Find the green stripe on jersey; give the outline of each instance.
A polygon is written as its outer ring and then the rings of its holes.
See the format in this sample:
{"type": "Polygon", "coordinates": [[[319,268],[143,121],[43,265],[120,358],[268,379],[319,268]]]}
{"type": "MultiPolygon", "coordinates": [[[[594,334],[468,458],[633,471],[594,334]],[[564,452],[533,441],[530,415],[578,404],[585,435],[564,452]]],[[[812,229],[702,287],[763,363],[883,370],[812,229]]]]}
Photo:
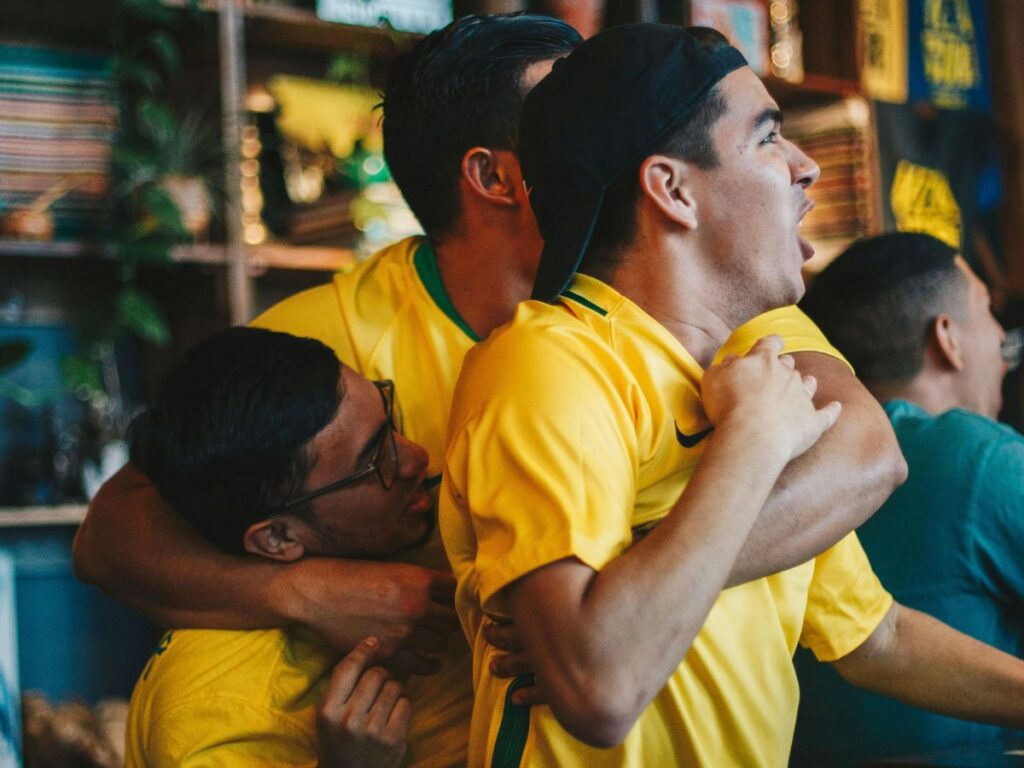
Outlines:
{"type": "Polygon", "coordinates": [[[603,316],[607,316],[607,310],[592,302],[586,298],[570,290],[567,290],[562,293],[562,296],[578,303],[585,307],[594,311],[603,316]]]}
{"type": "Polygon", "coordinates": [[[414,263],[418,276],[430,296],[441,311],[446,315],[474,342],[479,342],[480,338],[459,314],[446,292],[437,266],[436,257],[431,244],[425,236],[418,247],[414,256],[414,263]]]}
{"type": "Polygon", "coordinates": [[[519,768],[521,763],[529,732],[530,714],[530,706],[519,706],[512,703],[512,695],[517,689],[534,685],[533,675],[519,676],[510,685],[506,694],[503,714],[494,746],[491,768],[519,768]]]}

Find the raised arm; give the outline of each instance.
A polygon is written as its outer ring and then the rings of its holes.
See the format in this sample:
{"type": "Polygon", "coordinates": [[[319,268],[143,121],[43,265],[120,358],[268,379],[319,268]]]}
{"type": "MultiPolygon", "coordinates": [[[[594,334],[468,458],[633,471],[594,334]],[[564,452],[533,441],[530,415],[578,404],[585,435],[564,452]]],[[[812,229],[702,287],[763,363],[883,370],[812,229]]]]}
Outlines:
{"type": "MultiPolygon", "coordinates": [[[[350,649],[368,635],[380,638],[384,654],[399,648],[432,654],[442,649],[451,631],[458,627],[451,605],[452,577],[412,565],[311,558],[289,565],[224,554],[203,539],[175,514],[145,477],[129,464],[104,485],[93,501],[74,542],[75,574],[83,581],[90,582],[164,626],[244,629],[301,623],[312,627],[341,649],[350,649]]],[[[423,668],[422,659],[406,658],[412,668],[423,668]]]]}
{"type": "Polygon", "coordinates": [[[1024,727],[1024,662],[955,630],[925,614],[895,603],[885,618],[868,639],[854,651],[832,664],[849,683],[898,699],[905,703],[950,716],[1020,729],[1024,727]]]}
{"type": "Polygon", "coordinates": [[[750,355],[707,370],[703,384],[705,408],[715,428],[699,464],[677,504],[653,531],[598,572],[576,559],[563,559],[533,571],[509,586],[510,610],[537,671],[537,684],[562,726],[582,741],[602,748],[618,744],[682,659],[710,611],[759,512],[783,468],[834,423],[840,410],[836,404],[815,411],[788,359],[776,357],[782,341],[775,337],[759,342],[750,355]]]}
{"type": "Polygon", "coordinates": [[[819,407],[835,400],[843,404],[843,417],[811,449],[787,466],[776,484],[754,526],[727,581],[729,587],[784,570],[809,560],[837,542],[871,516],[907,477],[907,467],[890,424],[882,408],[841,360],[819,352],[801,352],[793,355],[798,370],[805,375],[813,375],[819,384],[814,401],[819,407]]]}

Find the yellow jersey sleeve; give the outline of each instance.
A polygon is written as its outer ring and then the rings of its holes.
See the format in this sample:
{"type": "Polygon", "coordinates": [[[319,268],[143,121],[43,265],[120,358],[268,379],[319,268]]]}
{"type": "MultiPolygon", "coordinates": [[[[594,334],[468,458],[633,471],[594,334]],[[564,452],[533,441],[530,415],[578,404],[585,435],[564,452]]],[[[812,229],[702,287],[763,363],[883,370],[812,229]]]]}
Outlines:
{"type": "Polygon", "coordinates": [[[494,615],[508,616],[501,590],[517,579],[545,565],[572,556],[598,571],[628,545],[636,482],[636,440],[632,406],[623,395],[623,380],[585,341],[562,329],[556,333],[533,335],[506,333],[469,353],[455,395],[442,492],[442,531],[457,571],[464,565],[472,568],[482,608],[494,615]]]}
{"type": "Polygon", "coordinates": [[[875,574],[855,533],[850,533],[838,543],[815,559],[813,576],[808,593],[807,609],[800,639],[800,644],[811,650],[820,661],[828,662],[841,658],[857,648],[871,635],[893,604],[893,598],[883,587],[875,574]]]}
{"type": "Polygon", "coordinates": [[[251,326],[318,340],[330,347],[341,360],[356,368],[357,355],[352,339],[342,321],[344,314],[340,305],[338,292],[332,282],[296,294],[278,303],[253,320],[251,326]]]}
{"type": "Polygon", "coordinates": [[[292,722],[279,711],[233,697],[210,696],[182,703],[160,713],[150,728],[150,743],[146,750],[147,759],[154,765],[187,768],[269,768],[297,766],[315,768],[319,759],[314,738],[310,730],[292,722]]]}
{"type": "Polygon", "coordinates": [[[773,334],[781,336],[784,340],[784,352],[789,354],[800,352],[819,352],[841,360],[849,367],[849,363],[837,349],[829,343],[825,336],[812,320],[796,306],[789,306],[773,310],[760,315],[736,329],[716,355],[714,362],[719,362],[728,354],[743,356],[761,338],[773,334]]]}

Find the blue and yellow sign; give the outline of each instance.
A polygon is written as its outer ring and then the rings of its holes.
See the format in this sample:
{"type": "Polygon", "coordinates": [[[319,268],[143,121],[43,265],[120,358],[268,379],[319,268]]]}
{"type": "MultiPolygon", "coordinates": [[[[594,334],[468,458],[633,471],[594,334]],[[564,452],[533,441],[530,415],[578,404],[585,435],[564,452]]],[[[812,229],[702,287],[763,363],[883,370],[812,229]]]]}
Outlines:
{"type": "Polygon", "coordinates": [[[991,108],[988,55],[986,0],[910,0],[908,5],[909,93],[911,101],[925,101],[945,109],[969,109],[988,112],[991,108]]]}
{"type": "Polygon", "coordinates": [[[890,103],[927,102],[944,109],[966,109],[989,112],[992,103],[989,85],[989,65],[986,58],[988,19],[985,0],[860,0],[860,15],[865,55],[862,77],[865,92],[873,99],[890,103]]]}

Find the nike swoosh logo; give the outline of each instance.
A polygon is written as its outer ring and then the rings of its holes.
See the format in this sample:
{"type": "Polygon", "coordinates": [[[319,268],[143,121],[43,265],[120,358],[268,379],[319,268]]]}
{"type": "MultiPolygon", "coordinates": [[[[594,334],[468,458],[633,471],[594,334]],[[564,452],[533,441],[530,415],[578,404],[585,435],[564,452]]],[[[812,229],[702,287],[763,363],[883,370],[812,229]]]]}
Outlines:
{"type": "Polygon", "coordinates": [[[431,490],[436,487],[439,486],[442,480],[442,474],[437,474],[439,475],[425,477],[423,481],[423,487],[427,490],[431,490]]]}
{"type": "Polygon", "coordinates": [[[692,435],[688,435],[682,432],[676,424],[675,428],[676,434],[676,438],[680,445],[688,449],[694,447],[714,430],[713,426],[692,435]]]}

